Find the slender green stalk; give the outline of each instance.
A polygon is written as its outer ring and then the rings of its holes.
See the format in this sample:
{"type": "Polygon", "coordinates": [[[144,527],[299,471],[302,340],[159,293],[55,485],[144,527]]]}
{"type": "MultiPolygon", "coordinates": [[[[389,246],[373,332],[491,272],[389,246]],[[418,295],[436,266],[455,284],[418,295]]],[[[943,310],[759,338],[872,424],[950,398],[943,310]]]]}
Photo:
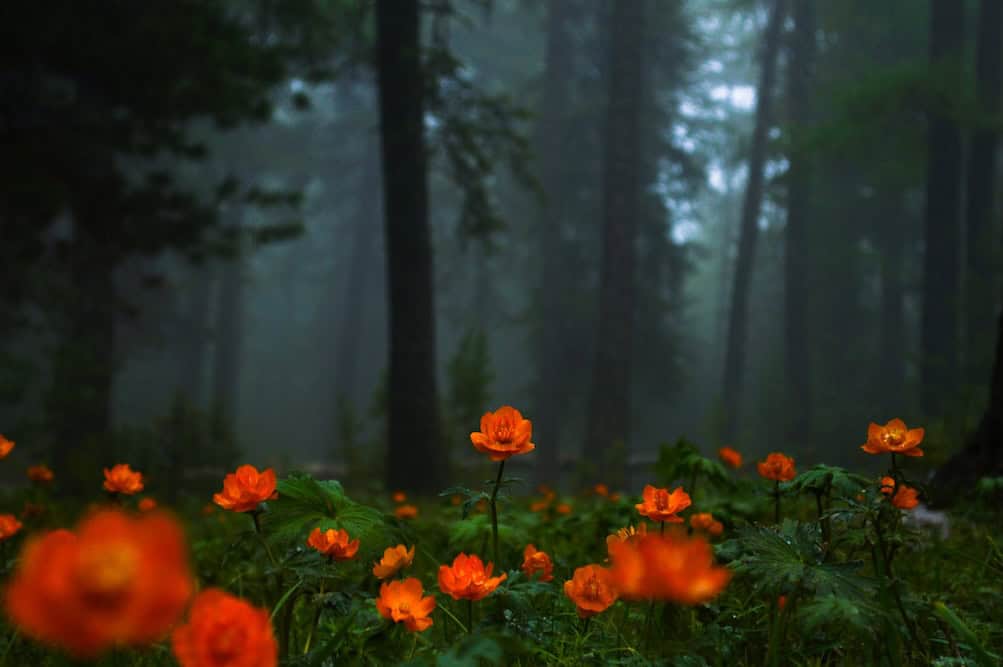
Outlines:
{"type": "Polygon", "coordinates": [[[492,492],[490,500],[492,527],[493,549],[493,558],[496,567],[500,567],[499,562],[499,554],[498,533],[497,510],[496,500],[500,487],[506,460],[502,460],[499,465],[498,474],[492,492]]]}
{"type": "Polygon", "coordinates": [[[267,541],[264,536],[260,522],[261,510],[255,509],[250,512],[256,532],[265,549],[267,555],[273,567],[278,568],[278,563],[267,541]]]}
{"type": "Polygon", "coordinates": [[[780,523],[780,501],[779,480],[775,480],[774,496],[775,504],[775,510],[774,514],[775,518],[775,523],[778,524],[780,523]]]}
{"type": "Polygon", "coordinates": [[[473,629],[473,602],[470,598],[467,601],[467,630],[468,634],[471,634],[473,629]]]}
{"type": "Polygon", "coordinates": [[[469,633],[470,631],[466,625],[461,621],[445,606],[441,605],[437,605],[437,608],[444,612],[449,617],[459,626],[464,633],[469,633]]]}
{"type": "Polygon", "coordinates": [[[309,629],[307,638],[304,645],[303,652],[304,656],[308,653],[323,610],[324,580],[322,579],[319,586],[318,598],[322,598],[318,602],[313,621],[309,629]]]}

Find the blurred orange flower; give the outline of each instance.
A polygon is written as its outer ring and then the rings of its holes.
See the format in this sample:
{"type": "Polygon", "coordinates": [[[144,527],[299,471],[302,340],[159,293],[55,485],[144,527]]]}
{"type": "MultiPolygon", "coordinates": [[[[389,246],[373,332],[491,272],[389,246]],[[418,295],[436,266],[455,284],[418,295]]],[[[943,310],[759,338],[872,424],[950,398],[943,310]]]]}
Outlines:
{"type": "Polygon", "coordinates": [[[135,517],[118,510],[103,510],[83,520],[75,532],[63,529],[50,532],[27,542],[18,561],[18,567],[7,589],[5,603],[8,616],[27,636],[62,647],[77,657],[93,657],[115,645],[146,645],[160,640],[180,618],[192,594],[193,586],[185,541],[181,528],[174,519],[159,513],[135,517]]]}
{"type": "Polygon", "coordinates": [[[425,630],[434,623],[430,615],[435,608],[436,604],[435,596],[422,597],[424,593],[423,587],[419,579],[411,577],[401,581],[384,582],[380,588],[380,595],[375,601],[378,612],[383,617],[396,623],[403,622],[406,629],[412,632],[420,632],[425,630]]]}
{"type": "Polygon", "coordinates": [[[535,444],[531,442],[532,430],[531,421],[524,418],[518,410],[510,406],[504,406],[493,412],[486,413],[481,417],[480,431],[471,433],[470,438],[476,450],[489,455],[491,461],[503,461],[514,455],[525,454],[535,449],[535,444]]]}
{"type": "Polygon", "coordinates": [[[637,539],[647,534],[647,524],[642,523],[637,526],[630,526],[619,529],[616,533],[608,535],[606,540],[608,552],[611,544],[637,539]]]}
{"type": "Polygon", "coordinates": [[[49,467],[43,464],[28,467],[27,474],[30,481],[41,483],[46,483],[51,482],[54,478],[54,473],[49,467]]]}
{"type": "Polygon", "coordinates": [[[690,516],[690,526],[695,530],[703,531],[713,536],[720,536],[723,532],[723,524],[719,521],[714,519],[712,513],[696,513],[690,516]]]}
{"type": "Polygon", "coordinates": [[[143,490],[144,486],[144,481],[142,473],[132,470],[129,464],[116,464],[110,469],[104,468],[104,479],[103,488],[112,493],[118,493],[126,495],[132,495],[143,490]]]}
{"type": "Polygon", "coordinates": [[[925,432],[924,428],[908,429],[905,423],[900,419],[896,418],[891,420],[882,426],[872,422],[868,428],[867,442],[860,448],[870,454],[880,454],[885,453],[900,454],[912,457],[923,457],[923,451],[917,446],[922,442],[925,432]]]}
{"type": "Polygon", "coordinates": [[[895,481],[893,477],[887,476],[883,476],[880,481],[880,492],[885,495],[890,495],[894,492],[895,486],[895,481]]]}
{"type": "Polygon", "coordinates": [[[635,505],[638,512],[653,521],[659,522],[682,523],[683,519],[676,514],[691,505],[691,497],[679,486],[670,493],[667,489],[657,488],[649,484],[644,487],[642,496],[643,502],[635,505]]]}
{"type": "Polygon", "coordinates": [[[555,511],[559,514],[566,515],[572,513],[572,506],[568,503],[562,502],[555,507],[555,511]]]}
{"type": "Polygon", "coordinates": [[[485,566],[481,559],[476,555],[467,555],[461,552],[454,560],[451,566],[441,565],[438,574],[438,582],[441,590],[457,600],[464,599],[475,601],[482,599],[494,591],[507,577],[506,572],[496,577],[491,577],[494,563],[489,563],[485,566]]]}
{"type": "Polygon", "coordinates": [[[765,460],[758,462],[757,467],[759,475],[766,479],[777,481],[788,481],[794,478],[796,474],[795,463],[794,459],[778,452],[774,452],[769,454],[765,460]]]}
{"type": "Polygon", "coordinates": [[[276,473],[270,468],[260,472],[252,465],[242,465],[234,472],[226,475],[223,484],[223,490],[213,496],[214,502],[223,509],[238,512],[246,512],[255,510],[261,502],[277,498],[276,485],[276,473]]]}
{"type": "Polygon", "coordinates": [[[350,540],[349,534],[343,529],[329,529],[322,531],[319,527],[313,529],[307,540],[307,544],[321,554],[333,560],[348,560],[354,557],[359,547],[359,540],[350,540]]]}
{"type": "Polygon", "coordinates": [[[741,467],[743,462],[743,457],[738,451],[726,445],[718,450],[718,455],[721,461],[732,468],[737,469],[741,467]]]}
{"type": "Polygon", "coordinates": [[[0,541],[5,541],[19,532],[22,527],[22,523],[13,514],[0,514],[0,541]]]}
{"type": "Polygon", "coordinates": [[[602,612],[616,602],[618,596],[609,570],[593,563],[576,569],[571,580],[564,582],[564,591],[566,595],[576,606],[577,612],[580,618],[586,618],[602,612]]]}
{"type": "Polygon", "coordinates": [[[399,519],[412,519],[417,517],[419,512],[418,508],[416,506],[409,504],[404,504],[397,507],[394,512],[395,516],[399,519]]]}
{"type": "Polygon", "coordinates": [[[612,562],[611,569],[614,585],[622,597],[629,599],[662,599],[690,605],[700,604],[717,596],[725,587],[731,576],[729,568],[716,566],[713,561],[713,552],[708,542],[702,537],[687,538],[683,536],[650,534],[633,541],[617,542],[609,545],[612,562]]]}
{"type": "Polygon", "coordinates": [[[219,589],[209,588],[200,593],[193,602],[187,623],[175,629],[172,636],[172,649],[181,667],[275,667],[278,663],[278,646],[272,630],[268,610],[256,607],[244,600],[219,589]]]}
{"type": "Polygon", "coordinates": [[[392,500],[396,503],[403,503],[407,500],[407,496],[405,492],[399,490],[392,493],[392,500]]]}
{"type": "Polygon", "coordinates": [[[786,606],[787,602],[787,596],[783,595],[780,595],[777,600],[777,604],[779,611],[783,611],[786,606]]]}
{"type": "Polygon", "coordinates": [[[603,483],[597,483],[593,488],[593,494],[605,497],[609,497],[609,490],[607,485],[603,483]]]}
{"type": "Polygon", "coordinates": [[[380,579],[386,579],[393,576],[401,570],[411,565],[413,561],[415,553],[415,547],[411,546],[409,550],[404,544],[400,544],[386,549],[380,561],[374,565],[373,574],[380,579]]]}
{"type": "Polygon", "coordinates": [[[148,512],[154,510],[157,506],[156,500],[150,497],[145,497],[139,501],[137,505],[138,509],[142,512],[148,512]]]}
{"type": "Polygon", "coordinates": [[[900,484],[891,502],[894,507],[904,510],[911,510],[919,504],[917,489],[900,484]]]}
{"type": "Polygon", "coordinates": [[[463,503],[463,495],[455,494],[450,497],[450,501],[453,506],[457,506],[463,503]]]}
{"type": "Polygon", "coordinates": [[[621,494],[619,492],[615,492],[611,494],[610,493],[609,500],[612,502],[619,502],[621,498],[621,494]]]}
{"type": "Polygon", "coordinates": [[[6,458],[15,447],[15,442],[8,439],[0,433],[0,459],[6,458]]]}
{"type": "Polygon", "coordinates": [[[553,565],[551,558],[547,553],[536,549],[535,545],[529,543],[524,550],[524,560],[521,568],[528,578],[532,578],[534,574],[542,573],[538,580],[541,582],[547,582],[553,579],[552,573],[553,565]]]}

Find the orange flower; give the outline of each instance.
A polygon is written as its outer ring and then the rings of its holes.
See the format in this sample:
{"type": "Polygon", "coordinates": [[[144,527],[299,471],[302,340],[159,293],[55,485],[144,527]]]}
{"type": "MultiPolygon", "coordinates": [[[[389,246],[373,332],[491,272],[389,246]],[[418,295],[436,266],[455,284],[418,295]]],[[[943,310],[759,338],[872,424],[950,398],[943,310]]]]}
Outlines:
{"type": "Polygon", "coordinates": [[[880,492],[885,495],[891,495],[893,492],[896,486],[894,478],[887,476],[883,476],[880,482],[880,492]]]}
{"type": "Polygon", "coordinates": [[[917,489],[900,484],[891,502],[894,507],[904,510],[910,510],[916,507],[919,503],[917,489]]]}
{"type": "Polygon", "coordinates": [[[419,579],[411,577],[401,581],[384,582],[380,588],[380,595],[375,601],[378,612],[383,617],[396,623],[403,622],[407,630],[414,632],[420,632],[425,630],[434,623],[430,615],[436,605],[435,596],[422,597],[424,593],[423,587],[419,579]]]}
{"type": "Polygon", "coordinates": [[[145,497],[139,501],[137,507],[142,512],[147,512],[151,511],[157,507],[157,503],[154,498],[149,497],[145,497]]]}
{"type": "Polygon", "coordinates": [[[719,521],[715,520],[711,513],[697,513],[690,516],[690,526],[695,530],[703,531],[713,536],[718,536],[722,534],[723,530],[723,524],[719,521]]]}
{"type": "Polygon", "coordinates": [[[451,495],[450,501],[453,506],[459,506],[463,501],[463,496],[458,494],[451,495]]]}
{"type": "Polygon", "coordinates": [[[555,511],[559,514],[565,515],[570,514],[572,510],[572,506],[570,504],[562,502],[555,507],[555,511]]]}
{"type": "Polygon", "coordinates": [[[653,521],[659,522],[682,523],[683,519],[675,515],[691,505],[691,498],[680,486],[669,493],[667,489],[658,488],[647,484],[643,490],[643,502],[635,506],[639,513],[653,521]]]}
{"type": "Polygon", "coordinates": [[[182,530],[177,521],[158,513],[135,518],[119,510],[103,510],[85,519],[75,532],[60,529],[30,540],[22,551],[16,572],[6,591],[6,610],[9,617],[27,636],[62,647],[77,657],[92,657],[115,645],[146,645],[160,640],[180,618],[194,589],[182,530]]]}
{"type": "Polygon", "coordinates": [[[564,591],[567,597],[574,602],[579,618],[586,618],[602,612],[612,605],[618,598],[609,570],[594,564],[590,564],[576,569],[571,580],[564,582],[564,591]]]}
{"type": "Polygon", "coordinates": [[[923,456],[923,451],[917,446],[922,442],[925,432],[923,428],[908,429],[905,423],[900,419],[896,418],[891,420],[882,426],[872,422],[868,428],[867,442],[860,448],[870,454],[891,453],[914,457],[923,456]]]}
{"type": "Polygon", "coordinates": [[[552,575],[553,565],[551,558],[546,552],[538,551],[534,544],[528,544],[524,550],[524,560],[521,568],[528,578],[532,578],[533,574],[542,573],[538,580],[541,582],[547,582],[553,579],[552,575]]]}
{"type": "Polygon", "coordinates": [[[486,413],[481,417],[480,432],[471,432],[470,437],[475,449],[488,455],[491,461],[503,461],[514,455],[525,454],[535,449],[535,444],[531,442],[532,430],[531,420],[524,419],[518,410],[510,406],[504,406],[493,412],[486,413]]]}
{"type": "Polygon", "coordinates": [[[22,528],[22,524],[13,514],[0,514],[0,541],[5,541],[19,532],[22,528]]]}
{"type": "Polygon", "coordinates": [[[321,554],[333,560],[348,560],[354,557],[359,547],[359,539],[351,540],[346,530],[327,529],[323,532],[319,527],[313,529],[307,540],[307,544],[321,554]]]}
{"type": "Polygon", "coordinates": [[[413,561],[415,553],[415,547],[413,546],[409,549],[402,544],[385,549],[382,559],[373,567],[373,575],[380,579],[386,579],[393,576],[399,571],[411,565],[413,561]]]}
{"type": "Polygon", "coordinates": [[[0,433],[0,459],[6,458],[15,447],[15,442],[8,439],[0,433]]]}
{"type": "Polygon", "coordinates": [[[405,492],[399,490],[392,493],[392,500],[396,503],[404,503],[407,498],[405,492]]]}
{"type": "Polygon", "coordinates": [[[608,486],[603,483],[597,483],[593,488],[594,494],[599,496],[608,497],[609,493],[608,486]]]}
{"type": "Polygon", "coordinates": [[[616,533],[608,535],[606,540],[608,552],[612,544],[632,540],[636,540],[647,534],[646,524],[642,523],[637,526],[630,526],[619,529],[616,533]]]}
{"type": "Polygon", "coordinates": [[[783,611],[786,606],[787,602],[787,596],[783,595],[780,595],[777,600],[777,604],[779,611],[783,611]]]}
{"type": "Polygon", "coordinates": [[[621,495],[619,492],[615,492],[611,494],[610,493],[609,500],[612,502],[617,502],[621,499],[621,495]]]}
{"type": "Polygon", "coordinates": [[[727,568],[714,566],[712,548],[705,539],[698,537],[690,538],[682,536],[649,534],[635,541],[616,542],[609,546],[613,564],[611,568],[614,584],[621,596],[628,599],[662,599],[690,605],[701,604],[717,596],[729,581],[732,572],[727,568]]]}
{"type": "Polygon", "coordinates": [[[721,461],[732,468],[737,469],[741,467],[743,462],[743,457],[738,451],[726,445],[718,450],[718,455],[721,461]]]}
{"type": "Polygon", "coordinates": [[[540,512],[548,509],[556,497],[556,493],[551,489],[545,485],[541,485],[538,489],[542,494],[543,498],[537,501],[534,501],[530,506],[530,510],[533,512],[540,512]]]}
{"type": "Polygon", "coordinates": [[[139,472],[133,471],[128,464],[117,464],[110,469],[104,469],[104,474],[105,480],[103,484],[103,488],[112,493],[118,493],[128,495],[132,495],[143,490],[144,486],[144,482],[143,475],[139,472]]]}
{"type": "Polygon", "coordinates": [[[48,466],[43,464],[31,466],[27,469],[27,475],[30,481],[40,483],[46,483],[50,482],[54,479],[54,475],[52,471],[48,466]]]}
{"type": "Polygon", "coordinates": [[[397,507],[394,512],[395,516],[399,519],[412,519],[417,517],[419,512],[418,508],[416,506],[409,504],[404,504],[397,507]]]}
{"type": "Polygon", "coordinates": [[[193,602],[187,623],[175,629],[172,636],[172,649],[181,667],[275,667],[278,663],[278,646],[272,631],[268,610],[256,607],[244,600],[219,589],[209,588],[200,593],[193,602]]]}
{"type": "Polygon", "coordinates": [[[496,577],[491,577],[494,563],[488,563],[486,567],[477,555],[467,555],[461,552],[454,560],[451,566],[441,565],[438,574],[438,581],[440,589],[455,599],[481,600],[495,590],[501,582],[507,579],[507,574],[503,573],[496,577]]]}
{"type": "Polygon", "coordinates": [[[768,455],[765,461],[760,461],[757,465],[758,472],[763,478],[776,481],[788,481],[794,478],[796,474],[795,463],[794,459],[778,452],[773,452],[768,455]]]}
{"type": "Polygon", "coordinates": [[[241,465],[235,472],[226,475],[223,484],[223,490],[213,496],[213,501],[223,509],[238,512],[246,512],[255,510],[261,502],[272,499],[277,498],[276,485],[276,476],[274,470],[270,468],[260,472],[252,465],[241,465]]]}

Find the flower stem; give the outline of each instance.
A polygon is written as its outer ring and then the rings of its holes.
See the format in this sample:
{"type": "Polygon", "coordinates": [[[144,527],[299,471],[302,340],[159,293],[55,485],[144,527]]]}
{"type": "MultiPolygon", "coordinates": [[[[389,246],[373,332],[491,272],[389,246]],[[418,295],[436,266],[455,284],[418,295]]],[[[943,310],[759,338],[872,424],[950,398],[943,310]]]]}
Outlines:
{"type": "Polygon", "coordinates": [[[260,539],[264,547],[269,560],[274,567],[278,568],[278,563],[274,556],[268,543],[264,536],[260,522],[260,518],[261,510],[256,509],[249,512],[251,514],[256,532],[260,539]]]}
{"type": "Polygon", "coordinates": [[[437,605],[437,608],[441,610],[455,622],[461,629],[465,633],[469,633],[470,631],[466,625],[462,622],[445,606],[441,605],[437,605]]]}
{"type": "Polygon", "coordinates": [[[467,633],[472,635],[473,625],[473,600],[469,599],[467,601],[467,633]]]}
{"type": "Polygon", "coordinates": [[[779,480],[775,480],[774,496],[775,504],[775,510],[774,514],[775,518],[775,523],[778,524],[780,523],[780,501],[779,480]]]}
{"type": "Polygon", "coordinates": [[[505,464],[505,460],[502,460],[499,465],[498,474],[492,492],[490,500],[492,527],[493,549],[493,559],[496,567],[499,567],[498,525],[497,520],[497,510],[496,501],[501,482],[505,464]]]}

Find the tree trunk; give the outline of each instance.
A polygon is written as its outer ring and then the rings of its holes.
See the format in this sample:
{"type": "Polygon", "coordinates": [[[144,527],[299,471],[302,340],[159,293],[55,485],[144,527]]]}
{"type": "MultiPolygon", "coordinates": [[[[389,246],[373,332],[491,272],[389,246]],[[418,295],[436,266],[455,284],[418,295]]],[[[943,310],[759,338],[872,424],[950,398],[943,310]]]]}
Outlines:
{"type": "MultiPolygon", "coordinates": [[[[242,354],[243,328],[244,264],[242,251],[238,248],[237,256],[227,259],[220,268],[215,334],[214,338],[215,344],[213,398],[215,406],[231,426],[235,424],[239,409],[240,366],[242,354]]],[[[238,236],[241,232],[243,211],[239,207],[229,213],[228,223],[238,236]]]]}
{"type": "Polygon", "coordinates": [[[972,138],[967,171],[967,201],[966,222],[967,226],[966,309],[966,379],[971,383],[980,383],[986,366],[990,363],[989,356],[992,344],[991,305],[995,302],[995,277],[992,265],[992,217],[996,171],[997,132],[993,125],[1000,108],[1001,46],[1001,30],[1003,26],[1003,4],[998,0],[980,0],[976,57],[977,94],[981,117],[972,138]]]}
{"type": "Polygon", "coordinates": [[[739,244],[733,283],[731,308],[723,378],[724,422],[723,437],[729,441],[734,437],[741,406],[747,324],[747,302],[758,233],[758,226],[764,187],[764,177],[768,132],[772,119],[771,101],[776,73],[781,30],[784,14],[784,0],[774,0],[764,38],[755,117],[755,124],[749,162],[748,178],[742,210],[739,244]]]}
{"type": "Polygon", "coordinates": [[[435,320],[433,285],[433,262],[428,216],[427,170],[424,133],[423,84],[420,43],[420,20],[418,0],[377,0],[377,59],[384,194],[385,235],[387,246],[390,350],[387,473],[388,488],[404,488],[430,494],[442,489],[444,464],[440,457],[440,425],[436,375],[435,320]]]}
{"type": "Polygon", "coordinates": [[[949,499],[960,491],[968,489],[982,476],[1003,475],[1003,382],[1003,313],[1000,314],[997,327],[995,355],[989,386],[989,402],[978,427],[962,450],[957,453],[936,471],[930,487],[937,489],[940,499],[949,499]]]}
{"type": "Polygon", "coordinates": [[[185,396],[190,404],[196,408],[201,407],[204,397],[206,347],[210,328],[209,321],[210,314],[212,281],[210,265],[207,260],[198,265],[190,267],[191,285],[189,289],[189,301],[184,319],[184,335],[181,340],[180,361],[178,367],[178,384],[177,391],[185,396]]]}
{"type": "Polygon", "coordinates": [[[954,0],[931,0],[929,62],[938,80],[951,87],[941,91],[943,96],[938,108],[931,111],[929,119],[925,219],[925,245],[923,267],[923,300],[921,320],[921,407],[927,417],[943,417],[946,399],[956,387],[958,358],[959,236],[960,177],[962,166],[961,136],[955,121],[946,110],[960,94],[960,58],[963,47],[964,3],[954,0]]]}
{"type": "Polygon", "coordinates": [[[643,97],[643,37],[646,2],[613,2],[610,32],[609,68],[607,72],[607,116],[604,130],[602,255],[600,274],[599,317],[585,448],[586,458],[605,467],[602,481],[624,479],[624,461],[604,460],[603,454],[612,446],[627,447],[630,427],[630,408],[629,393],[635,293],[635,236],[640,203],[639,192],[640,115],[643,97]]]}
{"type": "Polygon", "coordinates": [[[565,138],[564,117],[569,104],[568,82],[572,74],[572,55],[568,24],[572,13],[568,2],[551,2],[547,7],[547,20],[544,85],[536,139],[537,152],[540,157],[540,179],[546,198],[540,214],[540,320],[535,337],[537,376],[534,389],[533,413],[534,439],[542,444],[537,450],[536,480],[540,483],[557,484],[560,478],[560,436],[564,410],[566,356],[563,295],[558,286],[565,283],[565,249],[562,242],[562,228],[565,223],[564,202],[568,195],[564,175],[565,138]]]}
{"type": "Polygon", "coordinates": [[[812,429],[811,370],[806,315],[810,292],[809,275],[811,267],[807,238],[807,228],[812,216],[811,205],[813,173],[811,156],[799,145],[798,136],[812,121],[810,86],[814,75],[816,44],[816,13],[815,0],[793,0],[794,31],[791,39],[787,84],[788,110],[794,146],[789,156],[787,221],[785,239],[785,360],[789,402],[787,434],[791,440],[810,441],[812,429]]]}

